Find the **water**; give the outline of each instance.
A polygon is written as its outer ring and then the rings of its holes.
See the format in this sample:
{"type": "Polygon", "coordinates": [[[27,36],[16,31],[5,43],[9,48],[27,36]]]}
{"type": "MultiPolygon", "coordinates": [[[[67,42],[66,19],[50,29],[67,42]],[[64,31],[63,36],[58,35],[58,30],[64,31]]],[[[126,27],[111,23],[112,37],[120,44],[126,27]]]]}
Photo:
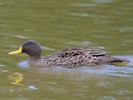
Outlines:
{"type": "MultiPolygon", "coordinates": [[[[47,1],[41,0],[1,0],[0,3],[0,41],[1,45],[0,56],[0,96],[1,100],[37,100],[35,99],[44,100],[109,100],[132,100],[133,98],[132,94],[133,94],[133,45],[132,46],[133,40],[133,29],[132,16],[133,4],[132,0],[83,0],[85,1],[77,0],[69,0],[65,1],[61,0],[51,0],[47,1]],[[121,67],[120,66],[104,65],[93,67],[85,68],[87,67],[72,69],[60,68],[47,69],[40,73],[33,73],[32,71],[27,68],[27,64],[28,56],[24,54],[12,56],[7,55],[9,51],[16,49],[20,46],[22,42],[29,39],[37,40],[42,46],[43,51],[43,55],[47,55],[61,49],[72,47],[99,48],[108,51],[111,55],[115,55],[124,58],[128,59],[132,62],[129,65],[121,67]]],[[[38,72],[41,70],[43,69],[38,69],[38,72]]]]}

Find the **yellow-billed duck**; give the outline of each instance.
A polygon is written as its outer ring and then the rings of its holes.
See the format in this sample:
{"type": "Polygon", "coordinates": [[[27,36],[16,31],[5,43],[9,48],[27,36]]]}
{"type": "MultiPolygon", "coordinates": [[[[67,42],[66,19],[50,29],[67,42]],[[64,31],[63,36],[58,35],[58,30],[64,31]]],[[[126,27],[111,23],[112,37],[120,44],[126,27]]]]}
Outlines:
{"type": "Polygon", "coordinates": [[[30,65],[37,67],[43,68],[44,67],[52,67],[59,66],[71,68],[72,67],[90,66],[92,66],[104,64],[112,64],[118,62],[128,62],[127,60],[119,58],[113,57],[109,55],[104,51],[96,49],[92,49],[78,48],[70,48],[58,51],[50,55],[49,55],[42,57],[41,56],[41,48],[40,44],[33,40],[27,40],[20,46],[18,50],[10,52],[8,53],[11,55],[15,54],[24,53],[28,54],[30,58],[30,62],[29,60],[30,65]]]}

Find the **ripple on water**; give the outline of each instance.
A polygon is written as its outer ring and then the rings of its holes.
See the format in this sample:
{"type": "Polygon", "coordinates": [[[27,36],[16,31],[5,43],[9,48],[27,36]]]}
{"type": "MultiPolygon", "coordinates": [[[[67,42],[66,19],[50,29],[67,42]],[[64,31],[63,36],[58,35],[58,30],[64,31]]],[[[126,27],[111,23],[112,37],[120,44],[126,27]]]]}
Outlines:
{"type": "Polygon", "coordinates": [[[16,35],[17,38],[25,39],[29,39],[29,37],[27,37],[20,35],[16,35]]]}
{"type": "Polygon", "coordinates": [[[79,7],[92,7],[96,6],[96,4],[90,3],[86,4],[88,3],[74,3],[76,4],[72,4],[72,6],[79,7]]]}
{"type": "MultiPolygon", "coordinates": [[[[57,74],[58,75],[67,74],[71,75],[70,74],[72,75],[72,73],[75,77],[77,74],[78,78],[80,75],[83,76],[91,76],[92,74],[95,75],[106,75],[111,76],[126,77],[131,78],[132,76],[133,70],[132,66],[122,66],[106,65],[101,65],[99,66],[91,67],[87,67],[71,68],[56,67],[54,68],[40,68],[41,72],[42,74],[42,72],[45,73],[57,74]]],[[[23,69],[28,69],[29,63],[28,65],[28,60],[20,62],[19,61],[18,66],[23,69]]],[[[121,58],[126,58],[132,62],[133,61],[133,57],[131,56],[118,56],[121,58]]]]}
{"type": "Polygon", "coordinates": [[[82,46],[86,47],[90,45],[91,43],[92,42],[86,41],[80,41],[82,42],[76,41],[68,41],[66,44],[77,46],[82,46]]]}

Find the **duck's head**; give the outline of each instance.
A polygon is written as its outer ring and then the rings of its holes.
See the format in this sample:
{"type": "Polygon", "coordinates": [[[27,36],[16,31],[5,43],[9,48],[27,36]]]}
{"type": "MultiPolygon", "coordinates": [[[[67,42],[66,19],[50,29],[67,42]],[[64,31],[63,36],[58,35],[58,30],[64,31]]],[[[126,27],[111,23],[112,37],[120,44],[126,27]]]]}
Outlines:
{"type": "Polygon", "coordinates": [[[19,48],[18,50],[10,52],[7,54],[12,55],[17,54],[24,53],[28,54],[31,58],[38,59],[41,55],[41,48],[39,44],[40,43],[35,42],[37,41],[32,40],[28,40],[23,43],[22,44],[19,48]]]}

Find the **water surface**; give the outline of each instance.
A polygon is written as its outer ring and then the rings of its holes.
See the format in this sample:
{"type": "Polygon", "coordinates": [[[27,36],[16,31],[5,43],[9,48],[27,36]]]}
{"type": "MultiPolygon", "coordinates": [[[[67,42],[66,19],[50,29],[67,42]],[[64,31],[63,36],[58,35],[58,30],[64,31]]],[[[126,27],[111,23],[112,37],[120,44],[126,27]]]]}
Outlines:
{"type": "Polygon", "coordinates": [[[42,54],[47,55],[58,50],[70,47],[99,48],[108,51],[112,55],[120,56],[120,57],[128,59],[132,62],[133,60],[133,30],[132,26],[133,16],[132,12],[133,10],[133,0],[83,0],[69,0],[65,1],[61,0],[50,0],[46,1],[42,0],[1,0],[0,3],[0,41],[1,45],[0,56],[0,98],[3,100],[27,100],[31,99],[34,100],[38,99],[49,100],[111,100],[133,100],[133,67],[132,63],[126,66],[122,66],[104,65],[93,67],[85,68],[87,67],[72,69],[58,68],[45,70],[43,73],[33,73],[23,66],[27,66],[26,60],[28,60],[28,56],[24,54],[12,56],[6,55],[10,51],[16,49],[20,46],[22,42],[26,40],[31,39],[38,41],[42,46],[43,51],[42,54]]]}

